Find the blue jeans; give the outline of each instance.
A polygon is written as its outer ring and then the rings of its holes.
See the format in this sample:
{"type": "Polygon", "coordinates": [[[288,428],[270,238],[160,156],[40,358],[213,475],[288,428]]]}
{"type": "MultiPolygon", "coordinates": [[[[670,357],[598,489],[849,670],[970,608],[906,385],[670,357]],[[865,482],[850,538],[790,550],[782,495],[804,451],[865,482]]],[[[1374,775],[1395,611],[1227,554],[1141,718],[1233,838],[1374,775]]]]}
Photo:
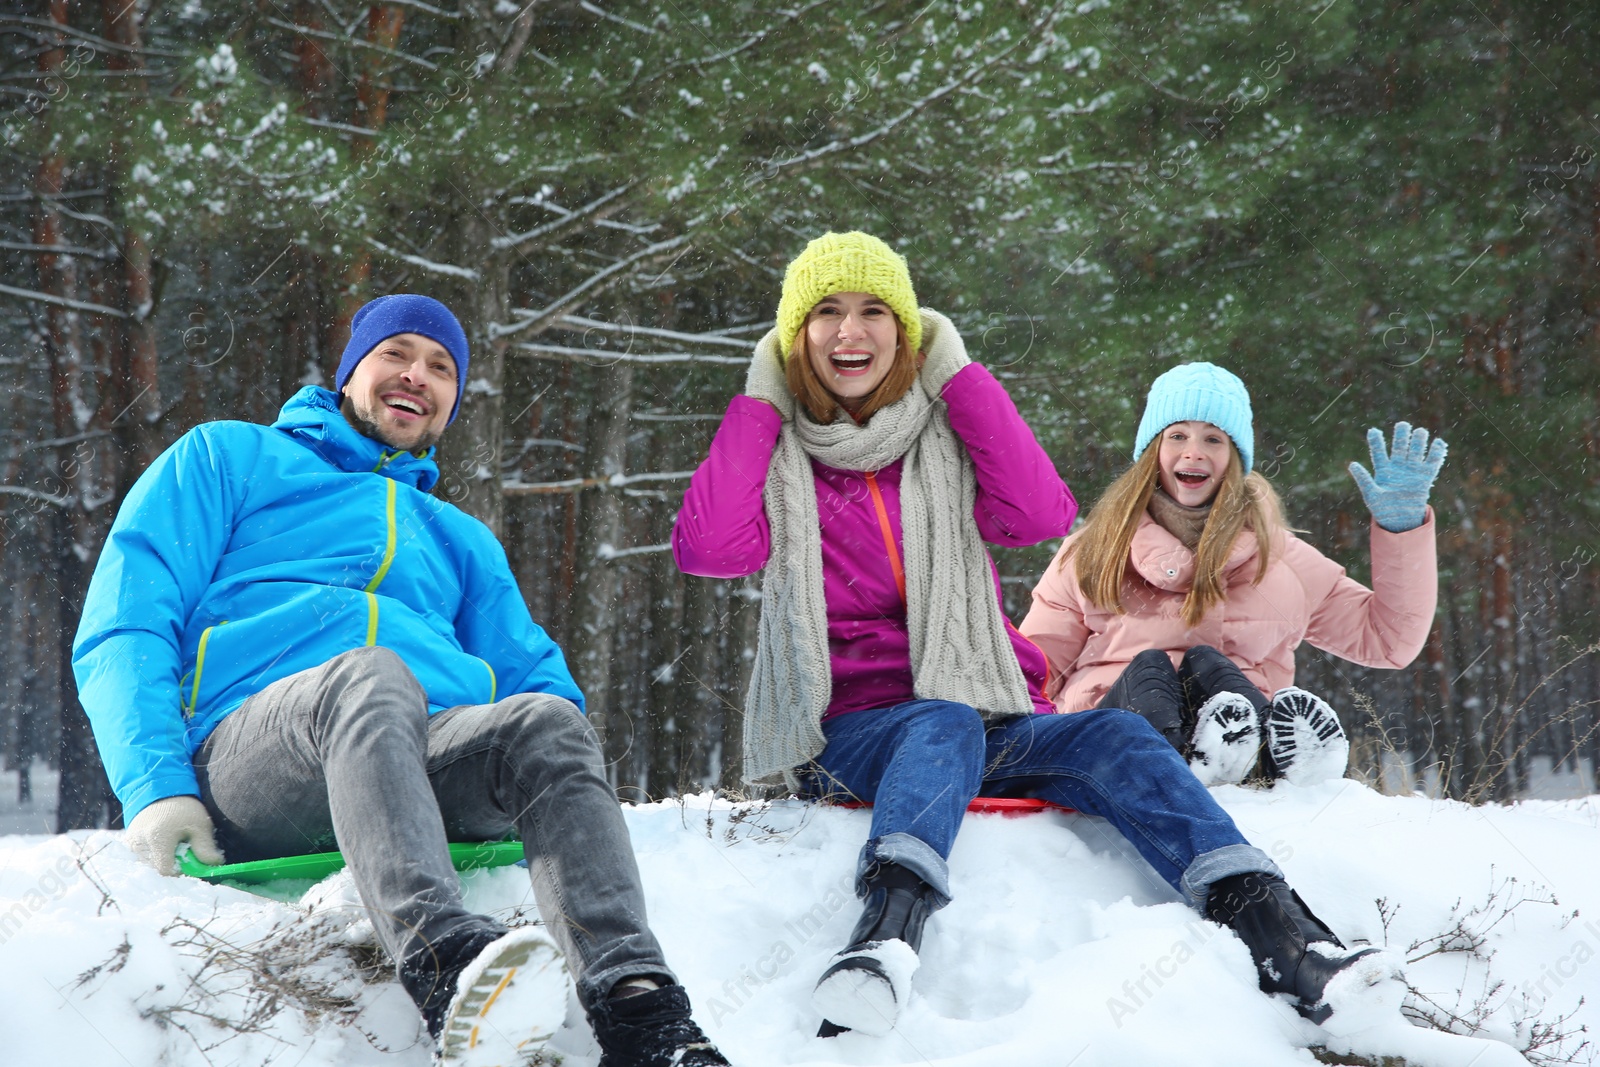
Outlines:
{"type": "Polygon", "coordinates": [[[1041,798],[1107,820],[1126,837],[1162,878],[1203,911],[1208,886],[1223,877],[1251,872],[1282,873],[1265,853],[1251,846],[1170,744],[1142,716],[1120,709],[1095,709],[1071,714],[1022,716],[986,725],[975,708],[945,700],[912,700],[889,708],[838,715],[822,724],[827,746],[801,778],[807,795],[834,801],[859,800],[873,803],[871,834],[858,865],[857,891],[864,895],[863,877],[875,863],[895,862],[915,872],[937,892],[941,906],[949,901],[947,859],[968,804],[977,796],[1041,798]]]}

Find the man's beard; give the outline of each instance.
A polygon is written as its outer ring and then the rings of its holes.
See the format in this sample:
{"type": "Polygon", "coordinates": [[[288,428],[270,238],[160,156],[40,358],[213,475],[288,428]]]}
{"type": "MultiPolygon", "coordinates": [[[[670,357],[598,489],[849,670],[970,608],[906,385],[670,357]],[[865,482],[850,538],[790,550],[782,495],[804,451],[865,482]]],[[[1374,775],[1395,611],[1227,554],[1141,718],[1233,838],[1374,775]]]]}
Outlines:
{"type": "Polygon", "coordinates": [[[423,452],[437,444],[442,434],[442,430],[424,432],[414,443],[409,444],[395,440],[376,423],[367,417],[347,395],[344,402],[349,406],[344,414],[358,432],[390,448],[417,453],[423,452]]]}

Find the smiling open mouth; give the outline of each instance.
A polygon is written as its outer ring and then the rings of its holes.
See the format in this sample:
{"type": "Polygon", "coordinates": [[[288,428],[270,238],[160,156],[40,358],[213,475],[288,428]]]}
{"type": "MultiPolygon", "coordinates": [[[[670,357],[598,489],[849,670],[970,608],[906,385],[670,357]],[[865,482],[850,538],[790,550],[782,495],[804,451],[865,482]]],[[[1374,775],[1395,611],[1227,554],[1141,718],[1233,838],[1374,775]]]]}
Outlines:
{"type": "Polygon", "coordinates": [[[1181,471],[1174,471],[1174,478],[1182,485],[1192,487],[1204,484],[1211,477],[1208,473],[1193,471],[1181,471]]]}
{"type": "Polygon", "coordinates": [[[873,358],[870,354],[856,353],[836,353],[830,356],[831,364],[841,373],[859,373],[867,370],[871,363],[873,358]]]}
{"type": "Polygon", "coordinates": [[[398,396],[385,397],[385,404],[392,410],[424,417],[427,413],[421,402],[398,396]]]}

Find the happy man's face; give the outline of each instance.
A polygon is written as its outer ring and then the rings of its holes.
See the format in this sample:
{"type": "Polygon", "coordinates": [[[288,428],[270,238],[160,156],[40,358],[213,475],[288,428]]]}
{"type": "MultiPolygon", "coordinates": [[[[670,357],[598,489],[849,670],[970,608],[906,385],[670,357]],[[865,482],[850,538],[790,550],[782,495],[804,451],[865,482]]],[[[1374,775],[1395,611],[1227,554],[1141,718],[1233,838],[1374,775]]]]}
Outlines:
{"type": "Polygon", "coordinates": [[[459,390],[455,361],[444,346],[420,334],[402,333],[381,341],[359,362],[344,386],[339,410],[357,431],[392,448],[419,453],[436,444],[450,418],[459,390]]]}

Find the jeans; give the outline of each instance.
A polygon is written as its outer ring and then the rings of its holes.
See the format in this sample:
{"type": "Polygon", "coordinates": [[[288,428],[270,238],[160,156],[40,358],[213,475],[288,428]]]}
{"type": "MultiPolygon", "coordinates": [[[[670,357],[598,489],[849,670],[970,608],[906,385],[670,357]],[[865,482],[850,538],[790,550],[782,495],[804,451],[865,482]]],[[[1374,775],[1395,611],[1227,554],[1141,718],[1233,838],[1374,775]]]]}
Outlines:
{"type": "Polygon", "coordinates": [[[603,997],[618,980],[637,975],[672,976],[648,927],[638,870],[619,805],[603,774],[602,757],[589,724],[570,700],[543,694],[518,694],[491,705],[460,706],[429,716],[426,695],[404,662],[391,650],[369,646],[268,685],[223,720],[194,756],[201,792],[229,861],[240,862],[338,848],[343,853],[381,944],[399,966],[443,939],[499,927],[492,919],[466,911],[446,842],[496,840],[516,830],[522,841],[540,914],[565,954],[586,1008],[603,997]]]}
{"type": "Polygon", "coordinates": [[[1229,658],[1211,646],[1199,645],[1186,650],[1180,665],[1175,669],[1166,651],[1152,648],[1136,655],[1100,701],[1099,708],[1125,708],[1139,713],[1180,752],[1188,754],[1199,707],[1219,692],[1232,692],[1246,698],[1254,707],[1264,729],[1267,698],[1229,658]]]}
{"type": "Polygon", "coordinates": [[[823,722],[827,746],[801,778],[807,795],[830,800],[854,799],[873,803],[872,827],[858,864],[857,893],[865,896],[865,879],[876,863],[895,862],[915,872],[933,889],[940,907],[950,900],[947,860],[968,804],[977,796],[1041,798],[1110,821],[1166,882],[1203,910],[1208,885],[1221,878],[1250,872],[1281,873],[1269,857],[1249,844],[1180,756],[1141,716],[1125,710],[1097,709],[1071,714],[1021,716],[986,725],[975,708],[945,700],[915,700],[884,709],[841,714],[823,722]]]}

